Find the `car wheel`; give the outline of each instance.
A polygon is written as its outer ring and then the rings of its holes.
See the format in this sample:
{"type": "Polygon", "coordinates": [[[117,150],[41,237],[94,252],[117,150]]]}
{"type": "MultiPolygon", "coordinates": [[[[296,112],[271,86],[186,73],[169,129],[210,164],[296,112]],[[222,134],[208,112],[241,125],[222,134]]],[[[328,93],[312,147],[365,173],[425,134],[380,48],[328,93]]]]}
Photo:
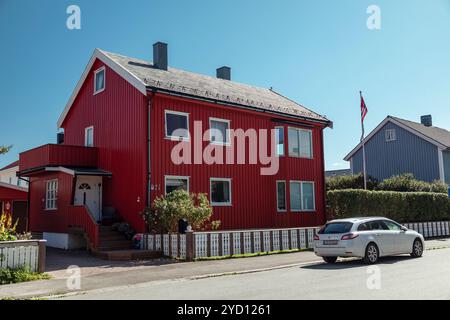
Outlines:
{"type": "Polygon", "coordinates": [[[379,250],[375,243],[369,243],[366,248],[364,260],[365,263],[370,264],[376,264],[379,258],[379,250]]]}
{"type": "Polygon", "coordinates": [[[323,257],[323,260],[327,263],[333,264],[336,263],[337,259],[337,257],[323,257]]]}
{"type": "Polygon", "coordinates": [[[413,244],[412,253],[411,251],[411,256],[417,258],[422,256],[423,252],[423,245],[421,240],[417,239],[416,238],[413,244]]]}

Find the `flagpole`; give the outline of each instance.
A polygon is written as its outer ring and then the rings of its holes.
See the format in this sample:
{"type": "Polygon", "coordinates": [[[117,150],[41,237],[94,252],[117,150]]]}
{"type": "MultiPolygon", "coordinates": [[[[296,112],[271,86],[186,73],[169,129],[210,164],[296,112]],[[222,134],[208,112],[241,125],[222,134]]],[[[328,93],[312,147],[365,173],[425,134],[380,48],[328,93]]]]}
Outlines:
{"type": "MultiPolygon", "coordinates": [[[[362,131],[361,140],[362,145],[363,161],[363,169],[364,185],[364,189],[367,190],[367,184],[366,165],[366,157],[365,150],[364,131],[364,126],[362,118],[361,121],[361,127],[362,131]]],[[[360,96],[362,100],[362,93],[360,90],[360,96]]]]}

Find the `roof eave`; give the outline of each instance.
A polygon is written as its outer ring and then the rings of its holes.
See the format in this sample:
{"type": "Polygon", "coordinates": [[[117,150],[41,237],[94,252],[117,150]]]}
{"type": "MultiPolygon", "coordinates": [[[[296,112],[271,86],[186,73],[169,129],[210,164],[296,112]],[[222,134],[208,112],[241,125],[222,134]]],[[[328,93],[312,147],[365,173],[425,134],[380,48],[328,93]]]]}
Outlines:
{"type": "Polygon", "coordinates": [[[227,106],[233,106],[241,108],[260,112],[273,114],[280,115],[296,119],[307,120],[307,121],[316,122],[321,124],[325,127],[333,128],[333,122],[327,119],[318,119],[312,118],[305,116],[296,115],[287,113],[279,112],[272,110],[264,109],[237,103],[218,99],[203,97],[186,93],[179,92],[167,89],[160,88],[152,86],[147,86],[147,90],[148,90],[154,93],[159,92],[166,94],[194,99],[227,106]]]}

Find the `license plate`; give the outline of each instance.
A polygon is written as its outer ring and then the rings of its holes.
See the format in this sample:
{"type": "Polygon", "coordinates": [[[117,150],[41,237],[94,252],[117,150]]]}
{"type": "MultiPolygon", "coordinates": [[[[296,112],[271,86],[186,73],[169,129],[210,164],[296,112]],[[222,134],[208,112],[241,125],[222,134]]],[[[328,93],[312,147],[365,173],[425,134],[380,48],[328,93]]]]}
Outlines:
{"type": "Polygon", "coordinates": [[[338,244],[338,240],[324,240],[323,243],[325,245],[336,245],[338,244]]]}

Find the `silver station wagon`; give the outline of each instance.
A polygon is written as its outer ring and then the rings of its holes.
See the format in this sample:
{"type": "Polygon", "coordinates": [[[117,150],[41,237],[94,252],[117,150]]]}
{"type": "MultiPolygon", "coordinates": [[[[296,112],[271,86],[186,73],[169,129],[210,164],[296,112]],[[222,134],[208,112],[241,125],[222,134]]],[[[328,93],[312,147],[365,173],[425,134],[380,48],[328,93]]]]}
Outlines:
{"type": "Polygon", "coordinates": [[[413,230],[407,228],[392,220],[381,217],[366,217],[362,218],[353,218],[330,221],[323,226],[314,238],[314,251],[316,255],[322,257],[326,263],[335,263],[338,257],[356,257],[363,258],[366,263],[371,264],[377,263],[380,257],[403,254],[409,254],[413,257],[421,257],[423,253],[425,241],[422,235],[413,230]]]}

